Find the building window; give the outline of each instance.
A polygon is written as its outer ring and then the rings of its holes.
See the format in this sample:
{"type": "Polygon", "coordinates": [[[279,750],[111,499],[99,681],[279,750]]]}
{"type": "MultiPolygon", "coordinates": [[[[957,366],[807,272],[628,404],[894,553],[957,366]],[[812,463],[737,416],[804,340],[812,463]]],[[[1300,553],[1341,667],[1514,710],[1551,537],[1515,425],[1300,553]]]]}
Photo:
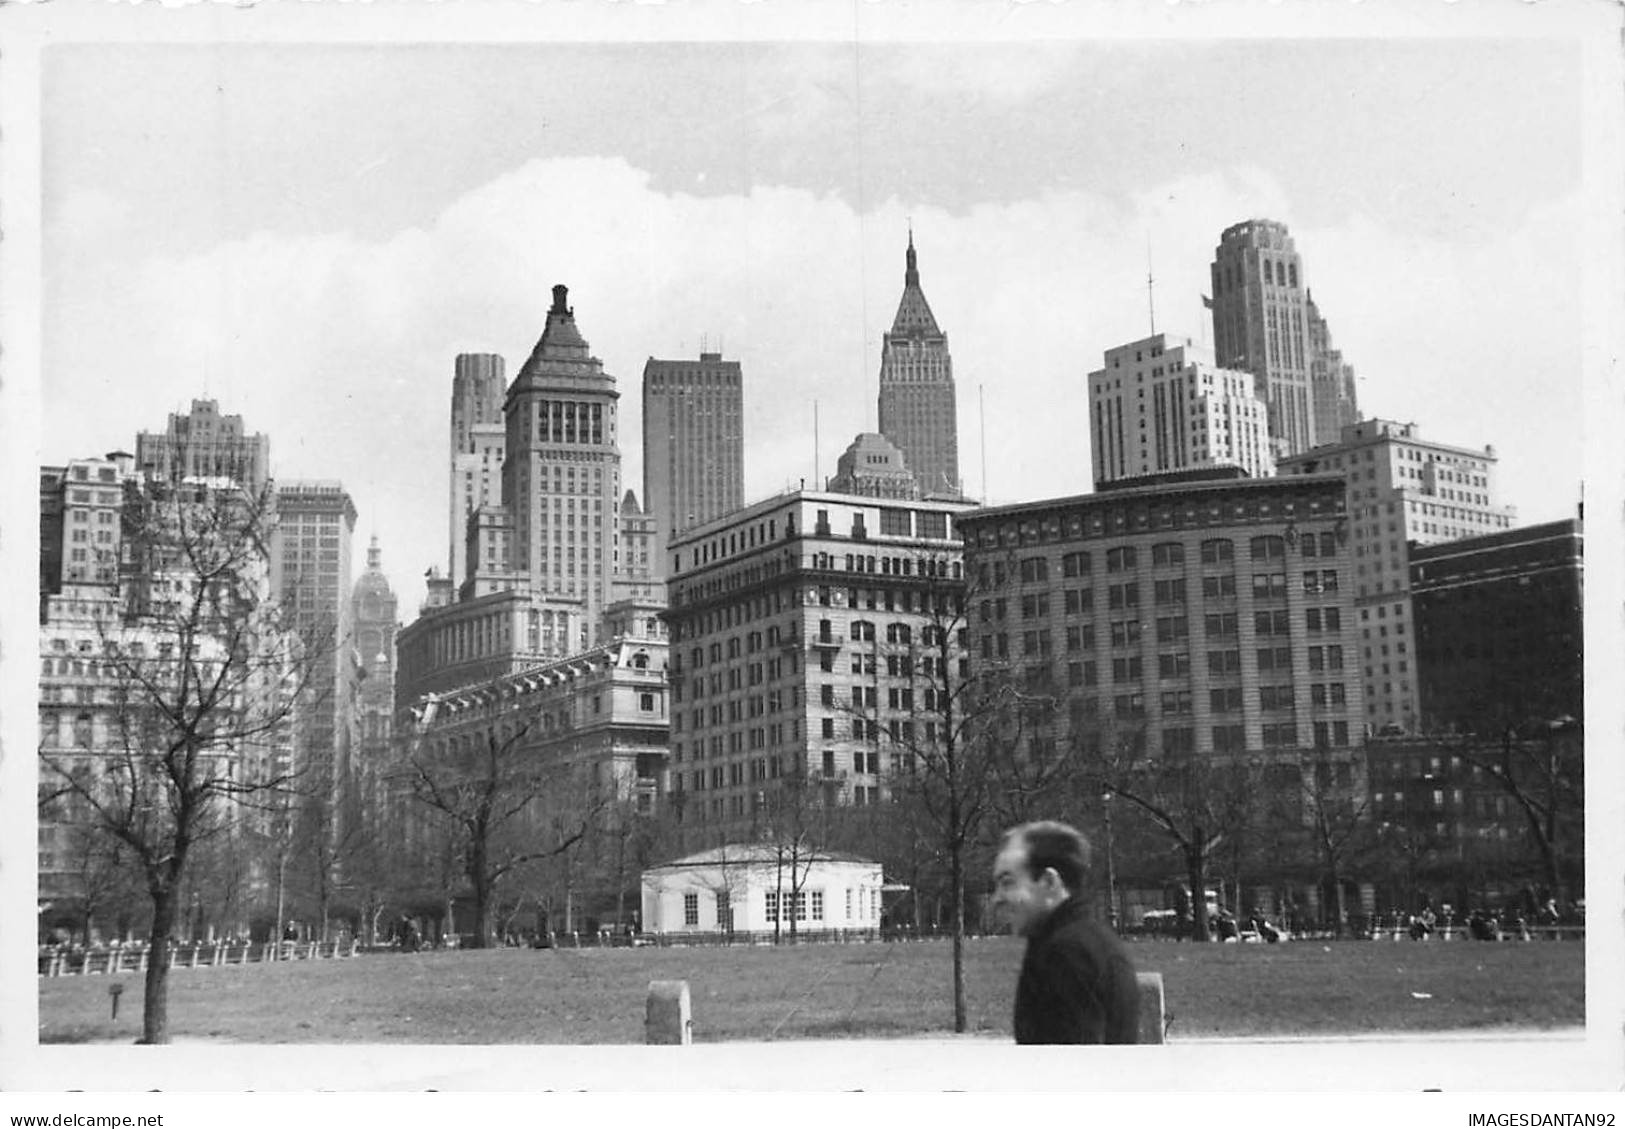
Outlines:
{"type": "Polygon", "coordinates": [[[1067,578],[1075,578],[1089,575],[1091,570],[1090,554],[1086,552],[1071,552],[1063,555],[1061,559],[1063,576],[1067,578]]]}
{"type": "Polygon", "coordinates": [[[684,926],[695,926],[699,924],[698,893],[686,893],[683,897],[684,926]]]}

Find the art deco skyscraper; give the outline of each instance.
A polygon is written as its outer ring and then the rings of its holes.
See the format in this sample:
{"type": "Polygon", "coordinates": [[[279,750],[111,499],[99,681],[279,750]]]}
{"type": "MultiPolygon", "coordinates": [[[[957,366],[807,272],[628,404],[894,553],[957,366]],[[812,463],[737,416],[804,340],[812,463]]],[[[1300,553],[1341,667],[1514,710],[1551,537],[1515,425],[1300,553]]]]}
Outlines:
{"type": "Polygon", "coordinates": [[[269,479],[269,438],[261,433],[246,433],[241,415],[221,415],[215,400],[193,400],[190,414],[171,413],[164,433],[138,432],[136,447],[136,466],[150,481],[173,482],[186,478],[230,479],[252,495],[264,487],[269,479]]]}
{"type": "Polygon", "coordinates": [[[742,375],[738,361],[724,361],[720,353],[702,352],[698,361],[648,359],[643,376],[644,504],[656,527],[658,543],[651,562],[655,577],[667,576],[666,545],[684,529],[741,508],[743,501],[742,375]]]}
{"type": "Polygon", "coordinates": [[[509,390],[505,406],[506,438],[502,498],[512,520],[511,569],[525,576],[535,596],[580,604],[588,646],[597,643],[614,573],[617,507],[621,496],[616,384],[578,331],[572,309],[566,305],[567,287],[557,284],[542,335],[509,390]]]}
{"type": "Polygon", "coordinates": [[[461,354],[456,357],[451,412],[451,434],[449,560],[449,581],[453,591],[467,578],[470,570],[466,558],[466,528],[469,515],[483,506],[500,504],[500,475],[505,447],[505,426],[503,415],[505,368],[502,356],[491,354],[461,354]]]}
{"type": "Polygon", "coordinates": [[[1360,421],[1354,367],[1344,361],[1341,351],[1333,347],[1329,328],[1309,291],[1307,295],[1307,310],[1311,363],[1311,384],[1317,442],[1321,445],[1337,442],[1342,429],[1360,421]]]}
{"type": "Polygon", "coordinates": [[[1259,397],[1268,405],[1270,438],[1277,458],[1305,451],[1320,442],[1315,429],[1306,289],[1301,260],[1284,223],[1256,218],[1224,229],[1211,268],[1213,324],[1216,360],[1221,367],[1252,372],[1259,397]]]}
{"type": "Polygon", "coordinates": [[[906,257],[905,287],[891,330],[884,335],[878,401],[879,431],[901,451],[925,497],[958,497],[961,489],[958,462],[956,397],[947,338],[938,326],[920,286],[915,247],[910,233],[906,257]]]}

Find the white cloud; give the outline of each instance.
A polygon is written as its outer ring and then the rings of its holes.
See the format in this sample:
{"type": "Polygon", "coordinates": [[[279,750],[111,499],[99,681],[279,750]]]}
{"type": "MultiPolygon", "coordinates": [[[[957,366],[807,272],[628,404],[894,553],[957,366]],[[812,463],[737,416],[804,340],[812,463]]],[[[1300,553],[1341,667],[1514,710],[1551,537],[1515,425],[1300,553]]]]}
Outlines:
{"type": "MultiPolygon", "coordinates": [[[[272,438],[273,465],[281,476],[341,478],[358,500],[361,537],[376,531],[409,609],[421,592],[402,581],[445,559],[447,416],[452,359],[458,351],[499,351],[514,375],[540,334],[553,283],[567,283],[581,330],[620,384],[624,485],[640,491],[640,381],[645,358],[697,355],[702,334],[745,366],[748,496],[761,496],[814,475],[812,401],[819,403],[818,469],[826,476],[855,432],[874,429],[880,341],[901,293],[906,222],[912,217],[925,291],[951,343],[959,389],[961,473],[973,493],[983,487],[978,389],[986,392],[988,485],[995,499],[1011,500],[1085,491],[1090,483],[1084,378],[1106,348],[1146,333],[1146,232],[1153,233],[1158,328],[1201,338],[1208,263],[1222,226],[1256,214],[1293,221],[1274,181],[1249,169],[1179,179],[1124,203],[1064,192],[955,215],[893,199],[860,217],[846,202],[797,189],[758,186],[748,196],[698,197],[655,193],[646,174],[617,159],[536,160],[461,197],[430,226],[375,243],[339,236],[287,240],[263,236],[94,278],[53,331],[46,446],[51,458],[81,454],[80,444],[123,445],[205,391],[272,438]]],[[[1569,327],[1574,249],[1543,234],[1562,208],[1489,247],[1462,249],[1397,241],[1370,224],[1294,233],[1339,345],[1365,376],[1369,407],[1427,424],[1427,434],[1468,445],[1497,442],[1509,468],[1576,462],[1562,434],[1572,418],[1529,427],[1540,390],[1573,376],[1547,338],[1569,327]],[[1482,422],[1446,414],[1477,400],[1488,376],[1519,414],[1488,406],[1482,422]]]]}

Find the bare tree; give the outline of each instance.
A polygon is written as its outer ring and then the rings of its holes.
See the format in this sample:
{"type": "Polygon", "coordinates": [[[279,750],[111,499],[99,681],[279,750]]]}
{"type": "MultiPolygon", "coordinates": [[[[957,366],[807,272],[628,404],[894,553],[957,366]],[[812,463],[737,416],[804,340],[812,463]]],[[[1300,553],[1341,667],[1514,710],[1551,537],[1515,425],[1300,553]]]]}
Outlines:
{"type": "Polygon", "coordinates": [[[797,938],[805,901],[803,891],[815,863],[828,859],[829,817],[835,805],[833,796],[828,794],[798,757],[790,772],[778,778],[775,786],[763,791],[758,819],[774,857],[777,912],[773,921],[775,943],[781,940],[782,925],[788,919],[790,940],[793,944],[797,938]]]}
{"type": "Polygon", "coordinates": [[[1247,833],[1253,814],[1253,782],[1249,765],[1239,758],[1190,754],[1155,756],[1147,751],[1143,728],[1130,718],[1111,720],[1074,730],[1073,741],[1086,777],[1096,790],[1117,796],[1172,845],[1179,856],[1191,897],[1190,937],[1197,941],[1209,940],[1206,892],[1215,855],[1220,846],[1247,833]]]}
{"type": "Polygon", "coordinates": [[[42,822],[54,822],[64,827],[67,871],[72,876],[73,892],[77,897],[81,938],[85,947],[91,945],[97,921],[105,912],[127,917],[128,908],[142,896],[141,875],[132,867],[132,856],[127,846],[104,832],[100,826],[65,810],[65,797],[57,797],[42,804],[38,815],[42,822]]]}
{"type": "Polygon", "coordinates": [[[567,857],[598,823],[613,797],[613,782],[600,787],[576,766],[549,760],[529,741],[534,717],[513,714],[449,739],[435,750],[426,749],[419,733],[408,763],[414,796],[438,815],[452,833],[457,859],[474,903],[475,927],[471,947],[489,947],[495,941],[495,915],[505,882],[527,864],[567,857]]]}
{"type": "Polygon", "coordinates": [[[1322,889],[1330,889],[1332,902],[1323,912],[1330,911],[1335,935],[1342,938],[1348,927],[1348,909],[1345,886],[1347,869],[1351,861],[1370,851],[1376,841],[1369,789],[1358,785],[1364,774],[1350,770],[1347,780],[1337,779],[1337,766],[1323,757],[1304,753],[1298,762],[1301,784],[1301,818],[1295,822],[1306,834],[1319,871],[1322,889]]]}
{"type": "Polygon", "coordinates": [[[1584,831],[1584,737],[1582,723],[1568,716],[1524,726],[1522,733],[1510,725],[1503,730],[1498,743],[1487,745],[1468,740],[1449,748],[1467,764],[1480,770],[1506,794],[1519,811],[1548,889],[1555,894],[1583,873],[1584,831]]]}
{"type": "Polygon", "coordinates": [[[256,494],[234,486],[183,482],[129,487],[125,509],[121,597],[98,604],[99,672],[105,698],[83,723],[87,732],[68,749],[53,743],[41,749],[42,780],[85,811],[90,822],[126,847],[143,876],[152,909],[141,1042],[169,1041],[168,956],[194,851],[198,844],[255,820],[259,809],[292,785],[289,732],[317,656],[283,627],[268,590],[267,538],[273,516],[268,488],[256,494]]]}
{"type": "Polygon", "coordinates": [[[894,801],[911,806],[931,848],[946,864],[951,912],[953,1030],[963,1033],[968,1025],[964,961],[967,871],[999,785],[1014,780],[1011,757],[1020,736],[1023,696],[1002,668],[973,679],[969,668],[966,589],[956,572],[957,560],[923,553],[914,563],[917,574],[928,579],[922,594],[926,620],[918,632],[886,641],[909,666],[916,696],[912,721],[880,731],[893,750],[892,793],[894,801]]]}

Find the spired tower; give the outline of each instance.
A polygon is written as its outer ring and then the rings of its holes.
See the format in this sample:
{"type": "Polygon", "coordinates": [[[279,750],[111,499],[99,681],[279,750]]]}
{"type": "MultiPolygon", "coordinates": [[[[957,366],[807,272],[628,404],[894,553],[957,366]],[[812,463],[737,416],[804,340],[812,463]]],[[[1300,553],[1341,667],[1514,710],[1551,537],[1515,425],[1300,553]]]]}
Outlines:
{"type": "Polygon", "coordinates": [[[901,451],[924,497],[959,497],[961,490],[958,465],[956,398],[947,338],[938,326],[921,288],[911,230],[906,255],[905,287],[891,330],[884,335],[879,386],[878,412],[880,433],[901,451]]]}
{"type": "Polygon", "coordinates": [[[361,673],[356,703],[359,740],[351,783],[358,821],[371,842],[386,842],[383,824],[387,817],[388,780],[394,711],[395,638],[398,628],[398,601],[381,566],[381,551],[375,534],[368,548],[366,569],[355,583],[351,595],[351,619],[354,626],[354,657],[361,673]]]}
{"type": "Polygon", "coordinates": [[[610,601],[615,559],[617,511],[621,490],[620,454],[617,443],[617,386],[579,332],[571,308],[566,305],[567,287],[556,284],[542,335],[508,390],[504,408],[506,435],[501,496],[512,517],[511,568],[526,577],[535,595],[579,605],[585,626],[583,639],[570,641],[569,652],[598,643],[604,611],[610,601]]]}

